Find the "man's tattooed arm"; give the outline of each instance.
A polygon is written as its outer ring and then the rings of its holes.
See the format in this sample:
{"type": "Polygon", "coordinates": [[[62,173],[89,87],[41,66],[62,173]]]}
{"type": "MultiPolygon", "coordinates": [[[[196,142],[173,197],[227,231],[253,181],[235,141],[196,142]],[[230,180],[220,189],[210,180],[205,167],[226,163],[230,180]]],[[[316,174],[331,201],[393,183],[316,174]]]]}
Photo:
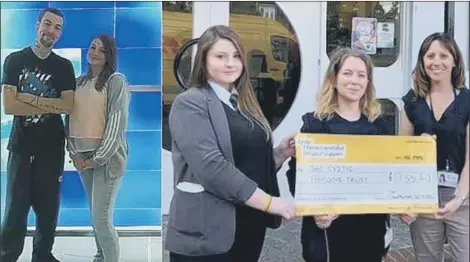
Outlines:
{"type": "Polygon", "coordinates": [[[38,115],[48,113],[44,110],[24,102],[17,100],[17,87],[12,85],[3,84],[2,86],[3,98],[3,102],[4,106],[5,114],[10,115],[21,115],[25,116],[38,115]]]}
{"type": "Polygon", "coordinates": [[[74,90],[61,91],[61,98],[51,98],[41,97],[27,93],[18,93],[17,98],[18,100],[31,105],[47,112],[47,113],[60,114],[70,114],[73,108],[74,98],[74,90]]]}

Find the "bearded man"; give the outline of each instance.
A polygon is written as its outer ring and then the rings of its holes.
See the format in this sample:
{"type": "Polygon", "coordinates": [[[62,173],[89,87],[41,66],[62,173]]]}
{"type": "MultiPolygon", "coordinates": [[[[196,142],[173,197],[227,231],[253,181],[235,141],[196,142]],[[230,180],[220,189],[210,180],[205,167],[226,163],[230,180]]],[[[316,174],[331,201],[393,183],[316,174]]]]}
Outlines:
{"type": "Polygon", "coordinates": [[[52,48],[61,35],[64,24],[64,14],[57,8],[46,8],[39,13],[36,25],[36,40],[34,44],[7,56],[5,60],[2,81],[2,88],[5,113],[14,116],[8,147],[9,153],[7,167],[7,183],[6,202],[4,222],[0,236],[0,262],[13,262],[17,261],[23,250],[27,226],[27,218],[31,206],[36,214],[36,230],[33,242],[32,262],[54,262],[59,261],[51,254],[54,241],[60,203],[60,190],[64,165],[65,145],[65,132],[61,114],[68,114],[72,111],[76,84],[74,70],[71,62],[53,52],[52,48]]]}

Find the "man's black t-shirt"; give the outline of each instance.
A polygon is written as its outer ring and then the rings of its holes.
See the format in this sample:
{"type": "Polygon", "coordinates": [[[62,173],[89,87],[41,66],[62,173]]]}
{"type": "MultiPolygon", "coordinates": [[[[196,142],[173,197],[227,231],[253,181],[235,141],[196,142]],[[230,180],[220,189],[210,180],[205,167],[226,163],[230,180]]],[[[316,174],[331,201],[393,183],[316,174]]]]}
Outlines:
{"type": "MultiPolygon", "coordinates": [[[[50,98],[59,98],[62,91],[71,90],[75,90],[76,84],[74,70],[71,62],[53,52],[45,59],[41,59],[34,54],[30,46],[20,51],[12,53],[6,57],[4,65],[2,84],[12,85],[17,87],[18,92],[28,92],[40,96],[50,98]]],[[[22,151],[31,153],[35,153],[46,150],[64,150],[65,142],[65,134],[64,125],[60,114],[42,114],[44,115],[26,116],[14,116],[8,147],[9,151],[22,151]]]]}

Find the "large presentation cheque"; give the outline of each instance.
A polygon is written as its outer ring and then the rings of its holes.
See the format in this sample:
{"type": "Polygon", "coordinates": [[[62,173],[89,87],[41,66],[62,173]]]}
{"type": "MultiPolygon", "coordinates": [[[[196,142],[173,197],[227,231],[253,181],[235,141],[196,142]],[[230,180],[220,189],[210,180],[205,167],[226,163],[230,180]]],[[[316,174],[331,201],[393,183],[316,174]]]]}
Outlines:
{"type": "Polygon", "coordinates": [[[303,216],[325,214],[350,214],[385,213],[397,214],[402,213],[435,213],[438,209],[438,184],[436,162],[436,147],[435,142],[431,137],[389,136],[335,135],[299,133],[296,137],[296,157],[297,161],[295,198],[297,206],[296,215],[303,216]]]}

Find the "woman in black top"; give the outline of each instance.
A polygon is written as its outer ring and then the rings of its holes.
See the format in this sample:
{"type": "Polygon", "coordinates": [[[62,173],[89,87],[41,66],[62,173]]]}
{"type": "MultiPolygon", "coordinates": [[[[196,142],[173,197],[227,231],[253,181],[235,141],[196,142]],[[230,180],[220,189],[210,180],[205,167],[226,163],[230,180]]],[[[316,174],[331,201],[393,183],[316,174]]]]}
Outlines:
{"type": "Polygon", "coordinates": [[[280,226],[281,216],[287,219],[293,218],[295,210],[293,201],[279,197],[276,171],[294,152],[294,136],[284,139],[278,147],[273,148],[271,129],[259,106],[252,88],[246,68],[243,48],[236,33],[227,26],[213,26],[206,30],[199,41],[190,83],[191,88],[181,94],[175,99],[170,114],[170,129],[172,137],[172,153],[176,187],[171,203],[166,236],[166,247],[170,252],[170,262],[255,262],[259,259],[263,245],[267,227],[276,228],[280,226]]]}
{"type": "Polygon", "coordinates": [[[433,216],[419,216],[410,226],[413,243],[418,262],[442,262],[444,254],[444,239],[447,238],[453,259],[458,262],[469,261],[469,211],[467,199],[469,187],[469,121],[470,117],[469,92],[465,86],[465,68],[462,55],[456,43],[450,36],[440,33],[436,33],[427,37],[421,46],[413,76],[413,88],[403,98],[405,111],[403,115],[400,133],[404,135],[433,135],[437,141],[437,174],[436,179],[439,184],[439,195],[441,208],[438,213],[433,216]]]}
{"type": "MultiPolygon", "coordinates": [[[[317,98],[317,108],[315,112],[302,115],[303,125],[300,132],[310,133],[346,134],[357,135],[393,135],[392,126],[381,117],[381,108],[379,103],[375,98],[375,89],[373,85],[373,67],[370,59],[367,55],[353,51],[347,47],[336,52],[332,58],[317,98]]],[[[390,216],[386,214],[363,214],[357,215],[325,216],[303,217],[301,239],[304,260],[308,262],[380,262],[386,253],[385,243],[386,225],[390,216]]],[[[289,161],[289,169],[287,173],[291,194],[295,194],[296,159],[289,161]]]]}

